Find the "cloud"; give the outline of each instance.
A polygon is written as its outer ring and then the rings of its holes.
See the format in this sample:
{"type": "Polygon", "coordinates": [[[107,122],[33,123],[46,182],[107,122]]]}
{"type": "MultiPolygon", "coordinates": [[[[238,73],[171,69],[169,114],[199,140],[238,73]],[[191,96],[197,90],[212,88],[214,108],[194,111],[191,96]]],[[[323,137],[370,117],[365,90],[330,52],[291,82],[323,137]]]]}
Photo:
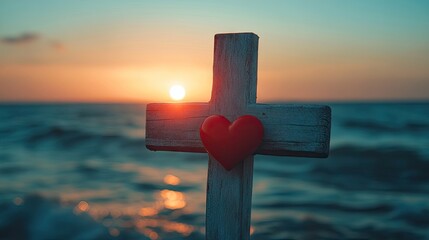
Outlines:
{"type": "Polygon", "coordinates": [[[33,33],[23,33],[23,34],[15,36],[12,36],[0,38],[0,41],[5,44],[15,45],[24,44],[30,43],[36,41],[39,37],[37,34],[33,33]]]}
{"type": "MultiPolygon", "coordinates": [[[[28,32],[19,35],[13,36],[9,36],[0,38],[0,43],[1,43],[9,45],[14,45],[18,46],[26,44],[32,43],[40,39],[44,40],[43,39],[39,34],[28,32]]],[[[42,44],[46,44],[49,48],[57,52],[62,52],[66,50],[66,46],[60,41],[56,40],[49,40],[51,41],[45,40],[47,41],[42,41],[42,44]]]]}

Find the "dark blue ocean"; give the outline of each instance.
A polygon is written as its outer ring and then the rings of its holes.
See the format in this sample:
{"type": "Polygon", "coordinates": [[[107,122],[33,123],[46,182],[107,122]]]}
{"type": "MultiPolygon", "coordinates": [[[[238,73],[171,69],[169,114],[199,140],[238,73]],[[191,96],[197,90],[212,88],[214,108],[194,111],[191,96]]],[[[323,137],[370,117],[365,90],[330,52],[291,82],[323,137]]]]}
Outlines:
{"type": "MultiPolygon", "coordinates": [[[[150,152],[145,147],[145,105],[112,104],[0,104],[0,239],[204,239],[205,195],[207,168],[207,156],[203,154],[164,152],[150,152]]],[[[332,136],[330,157],[326,159],[262,156],[255,156],[252,217],[252,239],[272,239],[429,239],[429,102],[414,103],[356,103],[332,104],[332,136]]]]}

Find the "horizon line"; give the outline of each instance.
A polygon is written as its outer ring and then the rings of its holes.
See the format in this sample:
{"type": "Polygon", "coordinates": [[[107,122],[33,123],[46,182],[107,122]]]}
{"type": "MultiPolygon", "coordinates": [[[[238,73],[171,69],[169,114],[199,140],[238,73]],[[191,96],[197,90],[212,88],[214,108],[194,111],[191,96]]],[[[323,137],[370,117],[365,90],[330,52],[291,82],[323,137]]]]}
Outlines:
{"type": "MultiPolygon", "coordinates": [[[[358,99],[336,100],[277,100],[258,102],[256,103],[263,104],[270,104],[287,103],[291,104],[300,103],[308,103],[315,104],[319,103],[324,104],[351,103],[349,104],[358,103],[424,103],[429,102],[429,98],[423,99],[358,99]]],[[[64,100],[52,101],[30,101],[20,100],[4,101],[0,100],[0,105],[48,105],[63,104],[67,105],[78,104],[94,104],[92,105],[103,104],[122,104],[127,105],[125,104],[133,105],[142,104],[146,105],[150,103],[158,103],[161,101],[106,101],[102,100],[98,101],[83,100],[71,101],[64,100]]],[[[187,101],[163,101],[166,103],[187,103],[187,101]]],[[[189,103],[194,103],[199,101],[189,101],[189,103]]]]}

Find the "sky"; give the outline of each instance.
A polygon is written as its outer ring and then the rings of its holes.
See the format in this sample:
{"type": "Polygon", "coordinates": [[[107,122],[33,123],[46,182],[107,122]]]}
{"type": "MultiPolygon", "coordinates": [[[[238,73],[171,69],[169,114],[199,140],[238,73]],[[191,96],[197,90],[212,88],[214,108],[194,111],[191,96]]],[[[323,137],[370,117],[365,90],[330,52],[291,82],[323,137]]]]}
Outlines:
{"type": "Polygon", "coordinates": [[[44,0],[34,1],[1,0],[0,5],[0,102],[163,102],[171,101],[168,95],[169,87],[175,84],[182,84],[187,92],[184,101],[209,101],[211,92],[214,35],[218,33],[239,32],[255,32],[259,37],[258,102],[283,101],[429,100],[429,0],[365,0],[353,1],[335,0],[241,1],[97,1],[48,1],[44,0]]]}

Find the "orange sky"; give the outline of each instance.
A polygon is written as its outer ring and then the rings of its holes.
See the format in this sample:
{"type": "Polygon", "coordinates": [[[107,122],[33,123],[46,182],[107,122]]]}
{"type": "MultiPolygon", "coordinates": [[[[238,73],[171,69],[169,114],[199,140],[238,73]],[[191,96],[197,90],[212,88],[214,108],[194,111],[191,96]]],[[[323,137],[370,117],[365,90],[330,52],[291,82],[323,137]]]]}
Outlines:
{"type": "Polygon", "coordinates": [[[20,3],[15,1],[1,1],[0,6],[0,101],[135,102],[150,102],[169,101],[168,90],[172,84],[183,84],[188,91],[184,101],[209,101],[211,91],[213,50],[213,38],[215,33],[252,31],[259,35],[258,101],[404,100],[427,99],[429,95],[429,13],[429,5],[420,1],[386,1],[382,4],[371,1],[361,1],[357,3],[345,3],[341,1],[332,1],[323,4],[318,1],[275,1],[270,5],[259,3],[249,3],[244,10],[240,4],[232,4],[227,9],[223,3],[198,3],[194,1],[184,1],[180,3],[162,2],[127,2],[121,5],[109,1],[81,4],[72,3],[60,4],[50,1],[20,3]]]}

